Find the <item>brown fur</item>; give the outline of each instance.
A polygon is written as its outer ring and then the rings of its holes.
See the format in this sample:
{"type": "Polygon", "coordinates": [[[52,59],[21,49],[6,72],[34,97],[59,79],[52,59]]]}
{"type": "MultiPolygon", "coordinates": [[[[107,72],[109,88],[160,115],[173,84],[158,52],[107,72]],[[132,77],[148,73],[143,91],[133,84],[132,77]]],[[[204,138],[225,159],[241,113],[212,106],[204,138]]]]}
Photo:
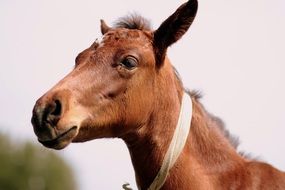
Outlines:
{"type": "MultiPolygon", "coordinates": [[[[65,148],[70,142],[82,142],[98,138],[113,137],[122,138],[128,147],[136,175],[137,184],[142,190],[147,189],[154,179],[161,166],[162,161],[170,142],[177,123],[183,91],[185,91],[177,73],[166,56],[167,47],[176,42],[188,29],[192,23],[196,14],[198,4],[196,0],[191,0],[184,4],[155,31],[150,31],[150,27],[138,17],[131,17],[121,20],[115,29],[108,26],[101,20],[101,30],[104,35],[102,42],[96,42],[77,56],[75,69],[38,100],[34,108],[32,121],[36,135],[41,143],[49,148],[60,149],[65,148]]],[[[246,158],[236,152],[237,142],[224,127],[220,119],[208,113],[199,101],[200,94],[192,91],[193,111],[191,128],[186,145],[170,173],[162,189],[167,190],[179,189],[184,190],[233,190],[237,189],[246,190],[268,189],[279,190],[285,189],[285,174],[269,165],[246,158]]]]}

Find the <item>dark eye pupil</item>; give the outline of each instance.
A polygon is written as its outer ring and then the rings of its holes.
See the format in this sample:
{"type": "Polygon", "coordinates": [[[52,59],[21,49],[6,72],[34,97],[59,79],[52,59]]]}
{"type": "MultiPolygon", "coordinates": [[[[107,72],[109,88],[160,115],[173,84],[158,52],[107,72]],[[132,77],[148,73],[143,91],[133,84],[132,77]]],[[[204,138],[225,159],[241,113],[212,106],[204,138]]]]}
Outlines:
{"type": "Polygon", "coordinates": [[[121,63],[122,65],[128,69],[134,69],[137,65],[137,63],[135,59],[133,58],[128,57],[124,59],[121,63]]]}

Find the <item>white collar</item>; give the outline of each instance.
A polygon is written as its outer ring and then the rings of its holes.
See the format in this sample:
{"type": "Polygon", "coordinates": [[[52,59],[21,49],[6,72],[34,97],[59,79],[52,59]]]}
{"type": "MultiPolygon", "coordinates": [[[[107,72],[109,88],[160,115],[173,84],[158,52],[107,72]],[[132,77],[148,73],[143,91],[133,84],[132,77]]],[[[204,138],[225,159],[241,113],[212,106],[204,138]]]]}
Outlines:
{"type": "Polygon", "coordinates": [[[157,175],[152,183],[148,189],[149,190],[158,190],[162,187],[165,182],[168,175],[169,171],[173,166],[178,158],[184,147],[186,143],[188,135],[190,131],[192,116],[192,101],[190,95],[184,92],[183,95],[182,99],[181,108],[177,125],[173,136],[172,139],[165,156],[161,167],[157,175]]]}

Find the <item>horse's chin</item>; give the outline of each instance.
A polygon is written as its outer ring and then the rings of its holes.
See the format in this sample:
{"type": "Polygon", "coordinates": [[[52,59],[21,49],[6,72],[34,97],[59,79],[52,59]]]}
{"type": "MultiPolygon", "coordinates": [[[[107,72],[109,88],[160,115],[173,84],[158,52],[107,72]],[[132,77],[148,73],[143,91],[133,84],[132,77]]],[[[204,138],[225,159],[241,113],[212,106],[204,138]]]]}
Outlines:
{"type": "Polygon", "coordinates": [[[62,149],[68,146],[73,140],[77,135],[78,131],[78,127],[77,126],[73,126],[65,132],[59,135],[53,139],[51,140],[45,140],[43,141],[39,139],[38,140],[41,144],[48,148],[50,148],[58,150],[62,149]]]}

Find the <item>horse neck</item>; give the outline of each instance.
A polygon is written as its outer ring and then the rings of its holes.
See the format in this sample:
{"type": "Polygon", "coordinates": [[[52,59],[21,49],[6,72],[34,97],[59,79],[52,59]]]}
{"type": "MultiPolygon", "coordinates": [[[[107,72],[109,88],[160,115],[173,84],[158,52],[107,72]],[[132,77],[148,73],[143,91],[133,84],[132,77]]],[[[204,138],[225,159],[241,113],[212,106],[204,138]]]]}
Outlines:
{"type": "MultiPolygon", "coordinates": [[[[163,69],[165,69],[165,77],[163,73],[157,85],[160,85],[160,90],[155,93],[157,97],[155,102],[154,109],[148,122],[138,130],[124,137],[123,139],[127,145],[129,150],[135,171],[137,184],[142,189],[147,189],[154,179],[160,169],[165,154],[171,141],[174,131],[176,127],[180,111],[183,88],[172,69],[170,64],[166,64],[163,69]]],[[[163,187],[163,189],[183,189],[183,185],[187,190],[195,180],[194,178],[189,181],[190,175],[194,177],[197,173],[191,173],[200,163],[210,166],[214,163],[221,162],[220,156],[215,155],[223,152],[214,146],[214,142],[219,141],[223,148],[232,150],[228,142],[222,138],[218,131],[209,129],[208,125],[214,125],[214,123],[209,117],[195,98],[192,98],[193,102],[193,115],[190,133],[185,146],[174,167],[170,170],[170,174],[163,187]],[[213,159],[217,156],[217,160],[213,159]]]]}

